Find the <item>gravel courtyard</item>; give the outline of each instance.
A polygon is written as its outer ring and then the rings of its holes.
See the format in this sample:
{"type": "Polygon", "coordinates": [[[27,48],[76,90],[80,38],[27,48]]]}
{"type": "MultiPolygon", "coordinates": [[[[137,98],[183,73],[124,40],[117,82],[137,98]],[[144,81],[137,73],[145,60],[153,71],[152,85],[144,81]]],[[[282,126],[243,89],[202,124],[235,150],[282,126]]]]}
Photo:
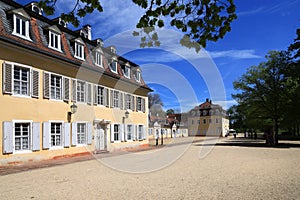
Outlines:
{"type": "Polygon", "coordinates": [[[299,144],[292,146],[286,146],[282,148],[268,148],[261,145],[241,145],[232,138],[226,138],[214,145],[214,140],[202,141],[200,140],[189,145],[185,142],[167,146],[163,148],[140,152],[105,157],[58,166],[33,170],[0,176],[0,199],[271,199],[300,199],[300,148],[299,144]],[[158,165],[153,168],[148,167],[143,174],[140,170],[145,164],[150,166],[154,157],[158,163],[163,163],[163,168],[158,165]],[[180,155],[180,151],[184,152],[182,156],[172,157],[172,153],[180,155]],[[165,155],[170,154],[171,159],[169,163],[165,155]],[[135,173],[123,172],[136,169],[135,173]],[[130,168],[123,168],[127,163],[130,168]]]}

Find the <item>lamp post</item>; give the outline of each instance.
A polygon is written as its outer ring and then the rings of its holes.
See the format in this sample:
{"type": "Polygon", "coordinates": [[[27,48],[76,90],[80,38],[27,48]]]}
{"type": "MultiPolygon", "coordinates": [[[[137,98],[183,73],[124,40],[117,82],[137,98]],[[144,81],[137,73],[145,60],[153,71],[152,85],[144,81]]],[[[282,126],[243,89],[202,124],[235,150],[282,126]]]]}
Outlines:
{"type": "Polygon", "coordinates": [[[70,106],[70,110],[72,111],[68,112],[68,121],[71,122],[71,115],[76,113],[77,112],[77,108],[78,108],[76,104],[74,103],[70,106]]]}

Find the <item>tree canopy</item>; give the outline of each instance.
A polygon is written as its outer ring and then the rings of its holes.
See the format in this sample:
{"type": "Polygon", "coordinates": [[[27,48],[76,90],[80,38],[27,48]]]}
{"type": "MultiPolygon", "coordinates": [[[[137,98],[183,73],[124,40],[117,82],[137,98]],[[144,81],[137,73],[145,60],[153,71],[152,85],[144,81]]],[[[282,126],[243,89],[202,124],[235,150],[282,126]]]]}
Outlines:
{"type": "MultiPolygon", "coordinates": [[[[235,11],[235,6],[232,0],[190,0],[186,1],[170,0],[131,0],[133,2],[145,11],[143,16],[141,16],[136,25],[136,27],[143,31],[132,33],[136,36],[141,36],[141,47],[159,46],[160,44],[157,33],[155,31],[155,27],[164,27],[166,22],[170,21],[169,25],[184,33],[184,37],[181,39],[180,43],[185,46],[191,48],[195,48],[198,52],[200,49],[200,45],[205,47],[208,41],[216,41],[219,39],[224,37],[226,33],[231,31],[231,22],[237,18],[235,11]]],[[[83,17],[91,13],[95,10],[99,12],[104,12],[103,8],[99,0],[76,0],[75,6],[69,11],[61,12],[61,17],[64,21],[72,23],[76,28],[80,23],[78,19],[83,17]]],[[[39,5],[47,15],[53,15],[56,9],[57,0],[40,0],[39,5]]]]}
{"type": "Polygon", "coordinates": [[[240,128],[251,129],[259,129],[271,133],[275,139],[274,142],[277,143],[277,137],[279,132],[279,128],[284,128],[290,131],[292,127],[298,127],[298,133],[300,123],[299,119],[300,115],[299,109],[300,95],[299,60],[296,60],[290,51],[270,51],[266,56],[267,61],[261,63],[257,66],[252,66],[236,81],[233,84],[238,93],[231,95],[239,103],[235,108],[231,108],[231,112],[239,111],[237,113],[238,119],[243,119],[242,123],[237,124],[240,128]]]}

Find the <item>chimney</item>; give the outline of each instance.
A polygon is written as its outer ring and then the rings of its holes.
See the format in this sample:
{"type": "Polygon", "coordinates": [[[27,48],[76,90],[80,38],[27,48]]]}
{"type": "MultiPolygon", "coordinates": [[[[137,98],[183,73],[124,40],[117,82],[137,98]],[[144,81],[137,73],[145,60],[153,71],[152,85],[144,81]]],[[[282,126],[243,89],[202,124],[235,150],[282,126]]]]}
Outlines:
{"type": "Polygon", "coordinates": [[[206,102],[209,102],[209,98],[206,98],[206,102]]]}
{"type": "Polygon", "coordinates": [[[92,40],[92,35],[91,31],[92,29],[90,25],[88,24],[83,27],[83,28],[85,31],[87,35],[86,36],[87,39],[92,40]]]}

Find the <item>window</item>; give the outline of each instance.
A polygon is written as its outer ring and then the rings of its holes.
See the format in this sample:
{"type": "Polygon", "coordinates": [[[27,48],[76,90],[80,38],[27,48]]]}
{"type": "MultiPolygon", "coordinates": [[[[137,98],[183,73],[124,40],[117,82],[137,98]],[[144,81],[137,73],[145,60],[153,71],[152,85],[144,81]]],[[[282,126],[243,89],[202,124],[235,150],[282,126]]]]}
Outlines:
{"type": "Polygon", "coordinates": [[[141,76],[140,72],[141,71],[137,70],[135,72],[135,78],[137,82],[140,82],[141,76]]]}
{"type": "Polygon", "coordinates": [[[123,65],[122,68],[123,73],[126,78],[130,78],[130,66],[128,65],[123,65]]]}
{"type": "Polygon", "coordinates": [[[207,115],[207,111],[205,109],[203,112],[204,117],[205,116],[207,115]]]}
{"type": "Polygon", "coordinates": [[[75,43],[75,57],[79,59],[84,60],[84,45],[80,43],[76,42],[75,43]]]}
{"type": "Polygon", "coordinates": [[[14,14],[13,18],[14,20],[14,25],[12,34],[23,38],[31,41],[31,40],[29,36],[29,23],[30,17],[25,13],[26,14],[19,13],[21,14],[14,14]],[[24,16],[21,16],[22,15],[24,16]]]}
{"type": "Polygon", "coordinates": [[[200,120],[197,120],[198,124],[200,124],[200,120]]]}
{"type": "Polygon", "coordinates": [[[115,73],[117,73],[117,62],[114,58],[110,64],[110,70],[115,73]]]}
{"type": "Polygon", "coordinates": [[[216,123],[219,123],[218,120],[219,119],[216,119],[216,123]]]}
{"type": "Polygon", "coordinates": [[[77,101],[80,102],[85,102],[86,88],[86,83],[82,81],[77,81],[77,101]]]}
{"type": "Polygon", "coordinates": [[[206,124],[206,119],[203,119],[203,124],[206,124]]]}
{"type": "Polygon", "coordinates": [[[113,136],[114,141],[120,141],[121,137],[120,139],[120,125],[116,124],[115,123],[113,132],[114,136],[113,134],[114,138],[113,136]]]}
{"type": "Polygon", "coordinates": [[[86,127],[86,123],[77,123],[77,144],[87,144],[87,134],[86,127]]]}
{"type": "Polygon", "coordinates": [[[14,137],[15,141],[14,143],[15,149],[16,151],[29,150],[30,150],[30,146],[31,146],[30,142],[31,138],[30,127],[30,123],[15,123],[15,127],[14,131],[15,139],[14,137]]]}
{"type": "Polygon", "coordinates": [[[61,100],[62,98],[62,77],[57,75],[51,74],[50,87],[50,98],[52,99],[56,99],[61,100]]]}
{"type": "Polygon", "coordinates": [[[17,66],[14,66],[14,79],[13,83],[14,87],[14,94],[23,95],[29,96],[29,87],[30,83],[29,74],[30,71],[29,68],[25,68],[17,66]]]}
{"type": "Polygon", "coordinates": [[[134,110],[134,96],[130,95],[131,94],[126,94],[125,97],[126,101],[125,99],[126,103],[125,101],[126,105],[126,109],[134,110]]]}
{"type": "Polygon", "coordinates": [[[105,88],[100,86],[97,86],[96,89],[97,89],[96,94],[96,103],[99,105],[105,105],[105,88]]]}
{"type": "Polygon", "coordinates": [[[100,52],[96,51],[95,54],[95,64],[98,66],[102,67],[102,54],[100,52]]]}
{"type": "Polygon", "coordinates": [[[119,92],[117,91],[113,91],[113,106],[115,107],[119,107],[119,92]]]}
{"type": "Polygon", "coordinates": [[[212,122],[212,120],[210,118],[209,121],[210,125],[212,122]]]}
{"type": "Polygon", "coordinates": [[[140,111],[145,112],[145,99],[144,99],[141,97],[137,97],[136,100],[136,104],[137,108],[136,106],[137,111],[140,111]]]}
{"type": "Polygon", "coordinates": [[[50,138],[51,142],[50,143],[51,147],[63,146],[62,145],[62,123],[51,123],[50,133],[51,135],[51,140],[50,138]]]}
{"type": "Polygon", "coordinates": [[[128,140],[133,140],[133,125],[127,125],[127,137],[126,135],[127,139],[128,140]]]}
{"type": "Polygon", "coordinates": [[[57,50],[61,51],[61,38],[60,34],[58,34],[52,31],[49,31],[49,47],[54,49],[57,50]]]}
{"type": "Polygon", "coordinates": [[[192,119],[191,124],[194,124],[194,120],[193,121],[192,119]]]}
{"type": "Polygon", "coordinates": [[[138,125],[138,140],[142,140],[144,136],[143,132],[144,130],[143,129],[143,125],[138,125]]]}

